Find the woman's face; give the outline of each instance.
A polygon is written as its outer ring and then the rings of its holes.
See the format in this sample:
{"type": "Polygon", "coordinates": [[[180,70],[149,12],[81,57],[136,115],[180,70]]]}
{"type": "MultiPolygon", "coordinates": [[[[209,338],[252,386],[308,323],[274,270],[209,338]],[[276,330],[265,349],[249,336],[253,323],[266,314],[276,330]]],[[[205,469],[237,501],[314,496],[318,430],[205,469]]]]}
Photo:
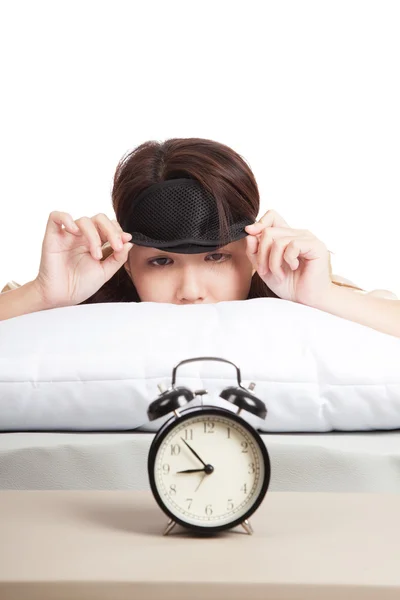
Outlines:
{"type": "Polygon", "coordinates": [[[246,254],[246,237],[211,252],[199,254],[179,254],[142,246],[134,245],[129,254],[128,259],[124,266],[130,276],[142,302],[159,302],[183,305],[188,304],[202,304],[236,300],[245,300],[249,292],[253,270],[252,266],[246,254]]]}

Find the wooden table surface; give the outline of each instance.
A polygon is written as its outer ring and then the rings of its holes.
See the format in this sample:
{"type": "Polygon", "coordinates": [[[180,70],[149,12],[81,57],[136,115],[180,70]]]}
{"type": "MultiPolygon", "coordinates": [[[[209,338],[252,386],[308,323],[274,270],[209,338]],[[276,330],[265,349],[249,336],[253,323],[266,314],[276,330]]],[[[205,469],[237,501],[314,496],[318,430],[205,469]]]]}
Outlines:
{"type": "Polygon", "coordinates": [[[254,534],[250,536],[240,527],[213,537],[197,537],[177,525],[168,537],[162,535],[168,519],[160,510],[150,492],[122,491],[0,491],[0,600],[102,600],[149,599],[188,600],[206,599],[253,600],[306,600],[400,599],[400,494],[294,493],[270,492],[251,519],[254,534]]]}

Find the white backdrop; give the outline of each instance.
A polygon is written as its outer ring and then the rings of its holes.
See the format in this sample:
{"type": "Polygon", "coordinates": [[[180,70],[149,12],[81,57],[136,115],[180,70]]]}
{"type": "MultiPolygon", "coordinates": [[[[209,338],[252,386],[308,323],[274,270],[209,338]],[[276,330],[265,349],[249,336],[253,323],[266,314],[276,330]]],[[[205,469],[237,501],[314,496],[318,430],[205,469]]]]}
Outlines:
{"type": "Polygon", "coordinates": [[[0,289],[10,279],[22,284],[36,277],[48,214],[53,210],[68,211],[74,219],[103,212],[114,219],[111,203],[112,178],[119,159],[126,152],[149,138],[161,141],[171,137],[205,137],[227,144],[241,154],[252,167],[261,191],[261,212],[274,207],[292,227],[309,229],[333,251],[333,272],[351,280],[365,289],[386,288],[400,296],[399,254],[400,156],[400,3],[396,0],[365,0],[189,1],[2,0],[0,4],[0,54],[1,58],[0,129],[0,289]]]}

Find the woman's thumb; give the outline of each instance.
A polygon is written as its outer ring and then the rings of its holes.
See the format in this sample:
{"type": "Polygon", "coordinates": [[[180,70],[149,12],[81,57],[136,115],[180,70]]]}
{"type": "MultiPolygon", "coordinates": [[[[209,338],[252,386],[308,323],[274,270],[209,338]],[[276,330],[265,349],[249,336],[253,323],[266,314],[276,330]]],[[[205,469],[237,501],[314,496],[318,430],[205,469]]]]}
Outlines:
{"type": "Polygon", "coordinates": [[[105,280],[108,281],[123,265],[126,261],[129,253],[134,244],[130,242],[127,242],[121,251],[112,253],[106,259],[102,261],[102,265],[105,273],[105,280]]]}
{"type": "Polygon", "coordinates": [[[249,235],[246,240],[246,254],[251,263],[254,267],[258,267],[257,266],[258,241],[255,236],[249,235]]]}

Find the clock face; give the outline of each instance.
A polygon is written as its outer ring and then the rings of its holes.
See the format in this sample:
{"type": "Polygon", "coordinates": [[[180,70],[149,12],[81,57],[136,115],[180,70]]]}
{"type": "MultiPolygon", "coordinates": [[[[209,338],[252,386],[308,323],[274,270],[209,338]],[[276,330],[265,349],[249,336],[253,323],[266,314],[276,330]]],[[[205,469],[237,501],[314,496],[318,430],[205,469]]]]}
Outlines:
{"type": "Polygon", "coordinates": [[[153,491],[159,504],[172,519],[192,527],[220,529],[239,523],[249,516],[259,505],[268,488],[270,473],[268,453],[259,435],[242,419],[229,411],[211,408],[207,409],[192,409],[190,414],[183,414],[170,425],[161,437],[150,467],[150,475],[153,491]]]}

